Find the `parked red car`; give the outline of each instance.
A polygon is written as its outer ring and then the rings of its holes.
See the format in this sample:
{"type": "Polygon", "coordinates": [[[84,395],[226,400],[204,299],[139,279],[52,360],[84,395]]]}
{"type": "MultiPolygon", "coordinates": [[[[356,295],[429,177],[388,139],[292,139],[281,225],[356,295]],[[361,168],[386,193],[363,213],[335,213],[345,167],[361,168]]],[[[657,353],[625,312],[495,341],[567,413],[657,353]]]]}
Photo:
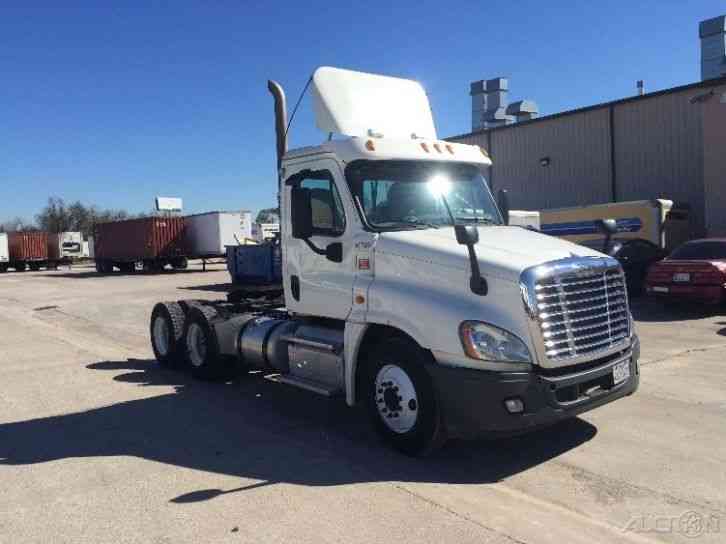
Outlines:
{"type": "Polygon", "coordinates": [[[670,256],[650,267],[646,281],[646,289],[649,294],[665,298],[686,300],[708,304],[719,304],[726,301],[726,238],[713,238],[690,241],[674,250],[670,256]]]}

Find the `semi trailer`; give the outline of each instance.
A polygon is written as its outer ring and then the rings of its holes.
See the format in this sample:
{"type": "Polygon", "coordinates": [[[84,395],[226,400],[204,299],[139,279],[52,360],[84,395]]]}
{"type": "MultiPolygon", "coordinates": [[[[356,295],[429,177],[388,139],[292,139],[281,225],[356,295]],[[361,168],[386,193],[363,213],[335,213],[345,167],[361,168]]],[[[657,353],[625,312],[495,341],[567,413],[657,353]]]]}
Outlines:
{"type": "Polygon", "coordinates": [[[437,138],[428,98],[419,83],[409,80],[324,67],[315,70],[310,83],[318,128],[330,136],[323,144],[288,151],[286,102],[283,88],[273,80],[267,83],[275,102],[282,286],[279,292],[262,291],[219,301],[161,301],[152,310],[149,326],[152,347],[159,364],[187,369],[200,379],[224,379],[234,372],[261,371],[269,379],[326,396],[342,395],[349,406],[362,405],[385,442],[408,455],[429,453],[449,437],[504,436],[530,431],[574,416],[635,392],[639,382],[639,342],[634,328],[621,268],[617,261],[594,250],[507,223],[506,205],[498,206],[483,176],[492,159],[481,147],[443,141],[437,138]]]}
{"type": "Polygon", "coordinates": [[[8,256],[8,262],[0,262],[0,272],[4,272],[9,268],[13,268],[18,272],[22,272],[28,269],[35,271],[39,270],[43,267],[50,269],[55,269],[58,265],[58,259],[56,256],[49,254],[49,233],[40,231],[6,232],[8,256]]]}
{"type": "Polygon", "coordinates": [[[183,217],[171,216],[167,217],[147,217],[102,223],[96,225],[94,239],[94,256],[97,272],[107,274],[118,268],[121,272],[130,273],[135,271],[137,263],[141,263],[145,271],[160,271],[168,264],[177,269],[187,268],[188,251],[185,236],[185,222],[183,217]]]}

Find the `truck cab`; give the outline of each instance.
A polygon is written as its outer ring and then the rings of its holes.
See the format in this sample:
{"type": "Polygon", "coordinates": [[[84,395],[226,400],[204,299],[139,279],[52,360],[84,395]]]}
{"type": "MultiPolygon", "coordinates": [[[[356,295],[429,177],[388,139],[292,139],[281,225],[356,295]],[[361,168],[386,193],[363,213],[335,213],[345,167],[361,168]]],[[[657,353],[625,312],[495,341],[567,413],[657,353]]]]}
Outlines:
{"type": "Polygon", "coordinates": [[[343,395],[348,405],[362,404],[385,442],[405,453],[417,455],[431,451],[449,437],[512,435],[548,425],[633,393],[637,389],[639,345],[629,308],[622,270],[616,260],[590,249],[507,223],[507,212],[499,208],[484,175],[492,160],[481,147],[438,140],[425,91],[415,81],[324,67],[317,70],[311,80],[317,126],[330,137],[319,146],[288,150],[286,104],[282,88],[273,81],[268,85],[275,99],[281,224],[282,298],[273,300],[268,295],[215,303],[188,301],[158,303],[151,316],[150,332],[155,355],[162,364],[183,365],[202,378],[227,376],[232,369],[265,369],[270,379],[329,396],[343,395]]]}

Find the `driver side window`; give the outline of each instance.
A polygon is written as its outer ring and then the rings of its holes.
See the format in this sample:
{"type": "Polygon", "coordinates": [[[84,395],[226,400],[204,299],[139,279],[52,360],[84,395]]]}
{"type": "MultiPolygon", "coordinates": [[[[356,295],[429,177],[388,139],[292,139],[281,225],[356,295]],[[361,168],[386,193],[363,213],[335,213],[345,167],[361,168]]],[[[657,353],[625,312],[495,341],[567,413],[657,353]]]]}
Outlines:
{"type": "Polygon", "coordinates": [[[311,203],[313,219],[313,232],[318,235],[329,236],[339,236],[343,234],[345,230],[345,216],[341,199],[338,191],[332,178],[319,179],[305,178],[300,183],[300,187],[311,190],[311,203]]]}

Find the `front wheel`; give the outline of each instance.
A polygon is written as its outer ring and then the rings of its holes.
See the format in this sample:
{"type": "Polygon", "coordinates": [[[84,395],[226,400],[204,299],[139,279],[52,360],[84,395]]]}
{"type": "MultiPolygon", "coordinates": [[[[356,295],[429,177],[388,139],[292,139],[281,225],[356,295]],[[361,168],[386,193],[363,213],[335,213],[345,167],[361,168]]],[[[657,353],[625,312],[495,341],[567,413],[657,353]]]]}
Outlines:
{"type": "Polygon", "coordinates": [[[427,353],[413,342],[403,338],[393,338],[384,341],[373,349],[366,359],[363,380],[363,392],[368,413],[375,428],[379,434],[389,445],[407,455],[420,456],[431,453],[445,442],[445,434],[436,397],[431,379],[424,366],[428,360],[427,353]]]}

